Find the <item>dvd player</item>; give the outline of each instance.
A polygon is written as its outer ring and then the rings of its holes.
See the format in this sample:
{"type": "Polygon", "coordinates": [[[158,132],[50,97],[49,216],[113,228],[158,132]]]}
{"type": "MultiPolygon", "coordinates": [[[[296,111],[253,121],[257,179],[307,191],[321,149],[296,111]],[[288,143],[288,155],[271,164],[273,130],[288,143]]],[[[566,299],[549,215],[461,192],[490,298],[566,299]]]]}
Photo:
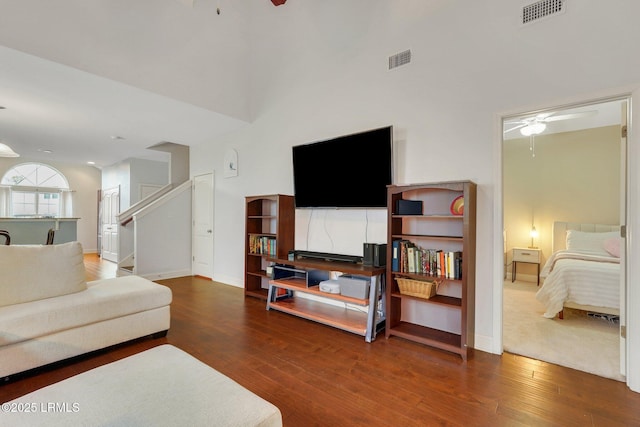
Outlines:
{"type": "Polygon", "coordinates": [[[362,263],[363,259],[363,256],[356,256],[339,254],[319,252],[307,251],[303,251],[295,250],[294,253],[296,258],[319,259],[329,261],[338,261],[354,263],[362,263]]]}

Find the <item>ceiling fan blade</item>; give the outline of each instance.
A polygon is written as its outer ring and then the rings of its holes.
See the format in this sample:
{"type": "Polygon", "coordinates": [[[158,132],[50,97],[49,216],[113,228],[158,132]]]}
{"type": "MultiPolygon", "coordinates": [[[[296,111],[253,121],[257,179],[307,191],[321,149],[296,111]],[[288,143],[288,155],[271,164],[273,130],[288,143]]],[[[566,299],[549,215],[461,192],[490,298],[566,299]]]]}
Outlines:
{"type": "Polygon", "coordinates": [[[564,120],[579,118],[596,114],[598,112],[594,110],[595,111],[589,111],[573,113],[555,116],[550,116],[540,120],[540,121],[545,122],[550,122],[564,120]]]}
{"type": "Polygon", "coordinates": [[[521,128],[527,126],[528,123],[522,123],[518,125],[505,130],[504,129],[504,134],[521,128]]]}

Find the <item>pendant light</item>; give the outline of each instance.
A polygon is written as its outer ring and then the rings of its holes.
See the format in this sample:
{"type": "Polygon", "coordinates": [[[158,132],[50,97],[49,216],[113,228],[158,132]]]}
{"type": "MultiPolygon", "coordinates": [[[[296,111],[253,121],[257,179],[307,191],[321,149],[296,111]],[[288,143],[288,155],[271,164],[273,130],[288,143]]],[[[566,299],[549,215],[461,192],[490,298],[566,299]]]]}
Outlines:
{"type": "Polygon", "coordinates": [[[18,154],[12,150],[9,146],[5,144],[0,142],[0,157],[19,157],[19,154],[18,154]]]}

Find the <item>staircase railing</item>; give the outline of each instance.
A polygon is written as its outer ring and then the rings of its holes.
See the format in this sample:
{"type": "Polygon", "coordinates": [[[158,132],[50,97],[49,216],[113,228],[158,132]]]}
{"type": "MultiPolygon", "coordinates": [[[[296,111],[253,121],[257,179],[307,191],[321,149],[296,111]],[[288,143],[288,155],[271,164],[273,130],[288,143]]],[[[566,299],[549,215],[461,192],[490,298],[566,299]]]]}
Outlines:
{"type": "Polygon", "coordinates": [[[151,204],[166,194],[174,188],[174,184],[167,184],[159,189],[155,192],[134,204],[124,211],[118,215],[118,220],[121,226],[125,226],[133,219],[133,215],[147,206],[151,204]]]}

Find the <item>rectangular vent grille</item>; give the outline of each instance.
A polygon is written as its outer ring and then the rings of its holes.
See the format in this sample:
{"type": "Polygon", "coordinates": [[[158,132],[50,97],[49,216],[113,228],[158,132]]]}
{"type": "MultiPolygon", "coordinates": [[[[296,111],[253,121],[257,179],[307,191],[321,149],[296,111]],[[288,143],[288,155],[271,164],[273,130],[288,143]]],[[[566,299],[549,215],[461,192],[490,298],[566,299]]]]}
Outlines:
{"type": "Polygon", "coordinates": [[[565,11],[565,4],[566,0],[542,0],[523,7],[522,16],[522,24],[526,24],[539,19],[558,13],[565,11]]]}
{"type": "Polygon", "coordinates": [[[410,63],[411,59],[411,50],[407,50],[394,55],[389,57],[389,70],[393,69],[406,64],[410,63]]]}

